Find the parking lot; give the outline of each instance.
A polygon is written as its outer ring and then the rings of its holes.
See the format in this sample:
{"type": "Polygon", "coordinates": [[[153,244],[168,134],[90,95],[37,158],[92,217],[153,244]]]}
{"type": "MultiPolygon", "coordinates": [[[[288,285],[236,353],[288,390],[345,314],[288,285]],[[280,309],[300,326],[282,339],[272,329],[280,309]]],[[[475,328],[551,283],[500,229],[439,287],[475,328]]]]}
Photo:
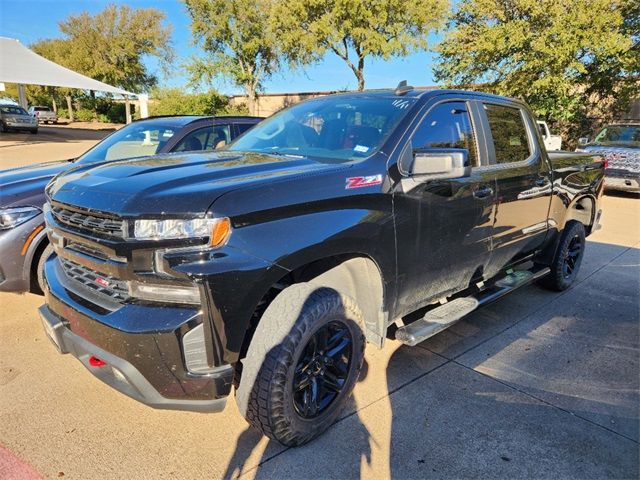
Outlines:
{"type": "MultiPolygon", "coordinates": [[[[563,293],[552,293],[533,284],[475,312],[452,328],[411,349],[389,340],[383,350],[367,349],[365,368],[348,411],[323,437],[301,448],[287,449],[256,434],[243,420],[231,398],[222,414],[204,414],[155,410],[131,400],[92,377],[74,357],[58,355],[45,336],[36,312],[42,297],[0,293],[0,478],[119,478],[341,478],[604,478],[637,478],[640,405],[640,199],[630,195],[606,195],[603,200],[604,211],[603,228],[590,237],[577,284],[563,293]]],[[[36,155],[40,161],[76,156],[108,131],[72,134],[53,127],[42,127],[61,141],[29,143],[34,135],[15,134],[27,143],[12,145],[5,135],[0,143],[0,160],[21,165],[36,155]]]]}

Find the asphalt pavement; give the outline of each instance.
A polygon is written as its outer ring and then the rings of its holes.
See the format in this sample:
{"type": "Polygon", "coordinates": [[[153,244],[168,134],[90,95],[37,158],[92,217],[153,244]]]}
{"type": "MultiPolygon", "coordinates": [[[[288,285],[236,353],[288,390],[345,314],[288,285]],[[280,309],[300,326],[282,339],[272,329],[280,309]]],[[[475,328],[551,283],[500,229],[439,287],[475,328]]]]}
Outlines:
{"type": "Polygon", "coordinates": [[[412,349],[390,340],[382,350],[367,348],[366,366],[347,412],[329,431],[310,445],[288,450],[252,431],[240,416],[232,398],[220,415],[154,410],[119,394],[90,375],[73,356],[59,356],[44,335],[36,311],[43,298],[32,295],[0,295],[0,478],[101,478],[182,479],[257,478],[273,479],[420,478],[638,478],[640,397],[640,199],[632,196],[604,196],[604,228],[590,237],[578,281],[569,291],[554,294],[533,284],[479,310],[446,331],[412,349]]]}

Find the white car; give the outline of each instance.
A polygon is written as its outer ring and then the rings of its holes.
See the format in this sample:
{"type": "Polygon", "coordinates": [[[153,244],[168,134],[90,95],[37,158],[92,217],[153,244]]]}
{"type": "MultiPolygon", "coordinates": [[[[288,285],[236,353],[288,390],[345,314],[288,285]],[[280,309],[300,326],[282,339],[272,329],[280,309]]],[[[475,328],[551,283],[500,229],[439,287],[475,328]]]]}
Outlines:
{"type": "Polygon", "coordinates": [[[546,122],[539,120],[536,122],[541,135],[543,138],[545,147],[547,151],[561,150],[562,146],[562,137],[559,135],[552,135],[546,122]]]}

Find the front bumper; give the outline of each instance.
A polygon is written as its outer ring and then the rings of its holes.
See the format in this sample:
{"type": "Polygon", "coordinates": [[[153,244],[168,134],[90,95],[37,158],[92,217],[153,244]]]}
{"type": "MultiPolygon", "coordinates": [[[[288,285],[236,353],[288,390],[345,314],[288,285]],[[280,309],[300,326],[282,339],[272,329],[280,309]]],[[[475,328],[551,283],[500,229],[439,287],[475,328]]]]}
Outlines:
{"type": "Polygon", "coordinates": [[[15,122],[11,121],[4,121],[5,128],[18,129],[23,129],[27,130],[36,129],[38,128],[38,124],[37,122],[33,123],[15,122]]]}
{"type": "Polygon", "coordinates": [[[69,353],[79,359],[92,374],[122,393],[141,402],[156,408],[209,412],[221,411],[224,407],[233,381],[233,366],[222,365],[205,374],[193,374],[185,369],[182,350],[182,337],[202,322],[201,313],[194,309],[161,306],[126,304],[116,311],[95,312],[89,303],[65,286],[57,257],[53,255],[45,264],[45,276],[47,284],[46,304],[39,309],[46,332],[61,353],[69,353]],[[93,356],[107,363],[102,366],[93,366],[90,361],[93,356]],[[124,328],[114,328],[114,324],[121,324],[124,328]]]}

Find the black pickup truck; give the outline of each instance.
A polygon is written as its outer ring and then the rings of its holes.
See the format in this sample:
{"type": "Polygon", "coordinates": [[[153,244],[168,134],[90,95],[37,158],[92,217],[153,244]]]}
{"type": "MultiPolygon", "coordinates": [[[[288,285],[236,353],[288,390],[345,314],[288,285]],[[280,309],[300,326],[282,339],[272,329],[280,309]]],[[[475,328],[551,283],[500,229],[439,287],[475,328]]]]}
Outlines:
{"type": "Polygon", "coordinates": [[[45,330],[60,351],[77,357],[95,376],[129,396],[155,407],[206,412],[222,410],[233,386],[240,411],[253,426],[285,445],[299,445],[317,436],[337,418],[362,368],[365,344],[380,348],[389,336],[412,347],[456,322],[475,309],[535,279],[556,290],[567,289],[575,279],[585,250],[585,237],[599,227],[604,162],[599,155],[572,153],[547,154],[529,109],[517,100],[466,91],[421,91],[402,85],[395,89],[329,96],[300,103],[271,117],[219,152],[120,161],[63,174],[49,183],[45,216],[54,253],[45,264],[46,304],[40,310],[45,330]]]}

